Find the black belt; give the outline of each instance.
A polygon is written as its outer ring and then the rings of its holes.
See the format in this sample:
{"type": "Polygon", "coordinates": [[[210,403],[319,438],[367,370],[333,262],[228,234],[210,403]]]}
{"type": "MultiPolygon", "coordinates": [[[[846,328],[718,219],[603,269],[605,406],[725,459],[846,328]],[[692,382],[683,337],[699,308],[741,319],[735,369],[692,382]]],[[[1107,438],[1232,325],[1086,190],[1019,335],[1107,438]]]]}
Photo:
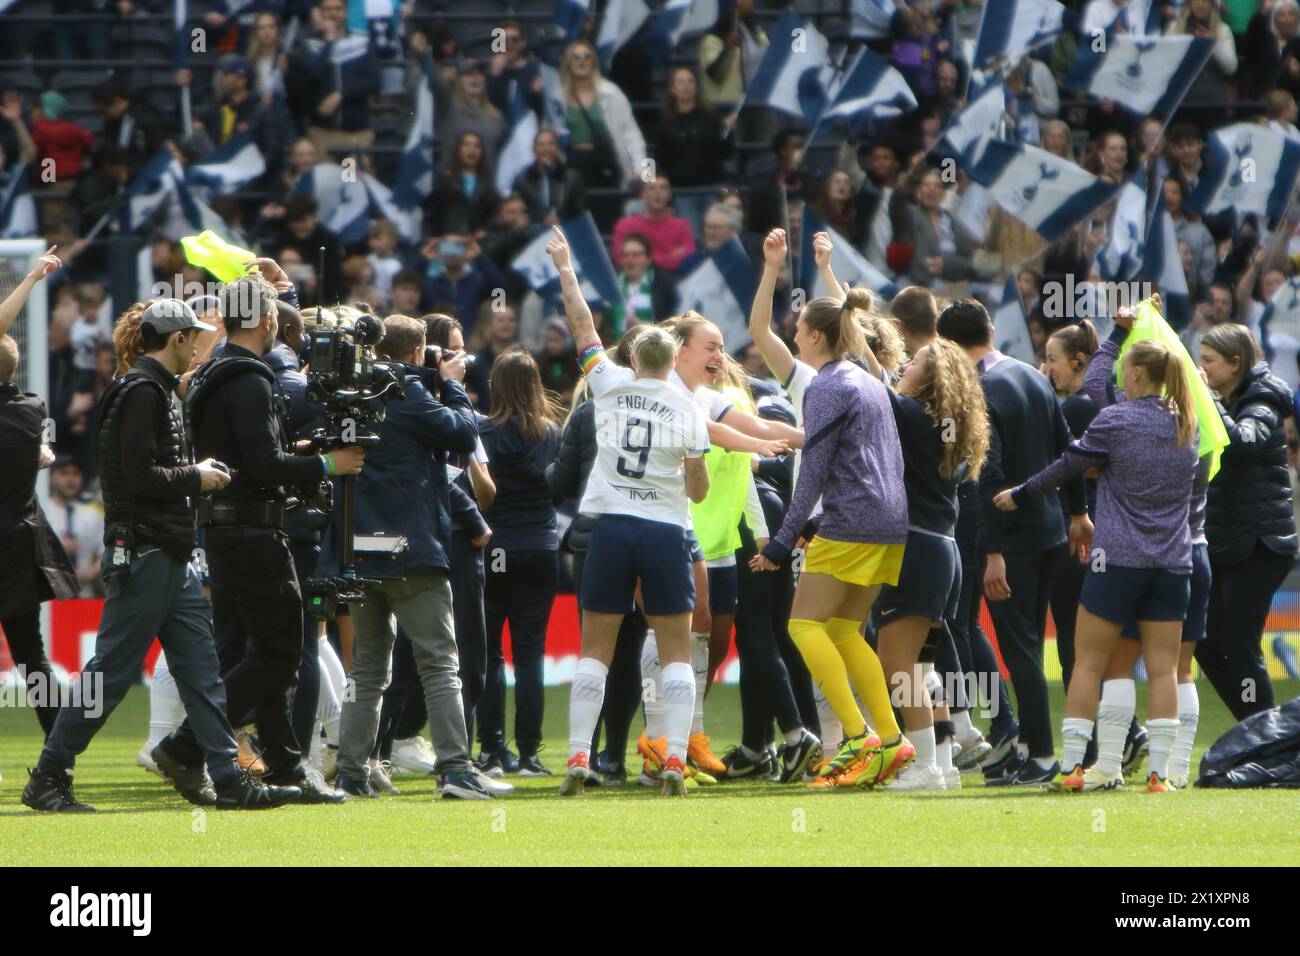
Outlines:
{"type": "Polygon", "coordinates": [[[198,506],[198,523],[201,528],[270,528],[282,530],[285,526],[287,510],[284,501],[200,498],[198,506]]]}

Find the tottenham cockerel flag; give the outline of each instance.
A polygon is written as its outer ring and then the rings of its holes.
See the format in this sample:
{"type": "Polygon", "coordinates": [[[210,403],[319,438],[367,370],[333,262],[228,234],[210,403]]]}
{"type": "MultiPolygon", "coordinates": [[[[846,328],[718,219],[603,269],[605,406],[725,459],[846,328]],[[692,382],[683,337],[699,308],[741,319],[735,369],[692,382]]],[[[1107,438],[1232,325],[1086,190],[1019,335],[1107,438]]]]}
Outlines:
{"type": "MultiPolygon", "coordinates": [[[[616,274],[598,230],[589,212],[560,224],[569,245],[572,264],[584,297],[590,305],[607,308],[623,304],[623,298],[616,274]]],[[[546,300],[553,300],[559,295],[560,278],[545,248],[552,236],[550,228],[542,230],[512,261],[511,268],[522,276],[531,288],[546,300]]]]}
{"type": "Polygon", "coordinates": [[[695,310],[715,323],[723,333],[725,349],[731,353],[748,343],[748,313],[754,298],[757,282],[753,264],[739,239],[733,238],[714,252],[697,255],[693,267],[690,262],[683,263],[682,274],[678,281],[678,311],[695,310]]]}
{"type": "Polygon", "coordinates": [[[557,0],[552,16],[555,23],[563,31],[565,42],[571,42],[578,37],[590,13],[591,0],[557,0]]]}
{"type": "Polygon", "coordinates": [[[1208,139],[1209,161],[1205,166],[1195,188],[1184,203],[1188,211],[1200,214],[1213,214],[1232,209],[1238,221],[1247,213],[1276,218],[1284,214],[1300,171],[1300,144],[1289,140],[1267,128],[1252,122],[1241,122],[1216,131],[1208,139]]]}
{"type": "Polygon", "coordinates": [[[837,73],[829,58],[830,44],[817,29],[787,9],[769,32],[770,42],[746,91],[744,103],[769,107],[783,113],[802,118],[809,130],[815,127],[829,99],[828,91],[834,82],[837,73]]]}
{"type": "Polygon", "coordinates": [[[915,97],[902,75],[884,60],[864,48],[858,54],[841,79],[835,84],[826,105],[815,121],[812,138],[816,137],[817,130],[839,121],[847,121],[854,132],[862,128],[868,120],[889,119],[913,110],[918,106],[915,97]]]}
{"type": "Polygon", "coordinates": [[[963,168],[978,162],[987,143],[997,137],[1002,126],[1005,110],[1005,88],[1001,77],[996,75],[991,78],[981,78],[979,84],[972,76],[971,95],[966,106],[954,115],[949,125],[942,133],[942,137],[959,157],[959,163],[963,168]]]}
{"type": "Polygon", "coordinates": [[[423,204],[432,193],[434,182],[435,101],[432,88],[433,70],[431,54],[427,51],[421,59],[421,75],[417,85],[413,115],[403,148],[392,198],[393,204],[400,212],[401,218],[397,225],[403,236],[409,241],[414,241],[420,234],[423,204]]]}
{"type": "Polygon", "coordinates": [[[539,129],[539,120],[537,115],[529,106],[521,88],[515,82],[512,92],[508,131],[502,143],[497,160],[495,176],[495,189],[500,196],[510,195],[516,177],[533,163],[533,141],[539,129]]]}
{"type": "Polygon", "coordinates": [[[973,68],[983,68],[998,62],[1012,68],[1025,55],[1042,46],[1054,41],[1065,25],[1067,12],[1064,6],[1055,0],[997,0],[983,4],[978,34],[975,46],[973,68]]]}
{"type": "Polygon", "coordinates": [[[898,292],[897,286],[858,251],[848,239],[832,229],[805,205],[801,225],[802,237],[800,255],[801,284],[811,298],[827,295],[828,291],[816,267],[813,249],[813,238],[817,232],[827,232],[833,244],[831,268],[840,284],[847,287],[858,286],[865,287],[889,300],[898,292]]]}
{"type": "Polygon", "coordinates": [[[1055,241],[1070,228],[1112,197],[1119,189],[1118,185],[1106,183],[1074,163],[1034,146],[1011,144],[998,139],[987,144],[979,160],[966,170],[971,179],[987,189],[1005,211],[1039,233],[1048,242],[1055,241]]]}
{"type": "Polygon", "coordinates": [[[603,69],[608,70],[613,58],[641,28],[650,15],[650,8],[644,0],[610,0],[604,10],[597,34],[596,45],[603,69]]]}
{"type": "Polygon", "coordinates": [[[31,189],[29,168],[24,164],[17,164],[6,179],[0,181],[0,239],[24,238],[37,235],[39,231],[36,208],[31,189]]]}
{"type": "Polygon", "coordinates": [[[336,236],[345,245],[363,241],[370,232],[372,218],[385,218],[394,221],[400,228],[403,223],[403,212],[395,205],[393,192],[368,173],[352,174],[337,164],[323,163],[303,174],[294,185],[293,193],[313,195],[318,203],[320,224],[336,236]]]}
{"type": "Polygon", "coordinates": [[[179,185],[183,183],[184,175],[181,165],[165,147],[158,150],[127,186],[124,200],[120,207],[119,229],[123,232],[134,232],[146,225],[176,194],[179,185]]]}
{"type": "Polygon", "coordinates": [[[1293,348],[1292,343],[1300,341],[1300,276],[1293,276],[1277,288],[1267,304],[1260,318],[1259,327],[1259,336],[1267,359],[1272,363],[1281,339],[1293,348]]]}
{"type": "Polygon", "coordinates": [[[202,196],[223,195],[234,191],[258,178],[266,172],[266,164],[260,150],[247,133],[241,133],[234,136],[225,144],[189,166],[185,173],[185,182],[202,196]]]}
{"type": "Polygon", "coordinates": [[[1194,36],[1145,37],[1110,33],[1099,53],[1089,42],[1080,43],[1066,81],[1069,88],[1087,92],[1092,98],[1110,100],[1139,116],[1156,115],[1166,119],[1172,116],[1213,52],[1216,40],[1194,36]]]}
{"type": "Polygon", "coordinates": [[[1028,327],[1026,311],[1020,296],[1017,270],[1011,270],[1005,282],[1000,304],[995,308],[993,315],[995,348],[1002,353],[1030,364],[1035,364],[1035,351],[1028,327]]]}
{"type": "Polygon", "coordinates": [[[892,23],[897,13],[897,0],[852,0],[850,8],[850,37],[855,40],[880,40],[889,39],[893,36],[892,23]]]}
{"type": "Polygon", "coordinates": [[[651,57],[660,62],[666,62],[677,48],[678,44],[710,30],[717,23],[723,4],[730,4],[734,0],[668,0],[655,12],[643,41],[644,48],[651,57]]]}
{"type": "Polygon", "coordinates": [[[1121,189],[1109,227],[1107,244],[1097,252],[1096,261],[1101,278],[1107,281],[1128,280],[1137,275],[1144,263],[1148,220],[1147,193],[1139,176],[1121,189]]]}

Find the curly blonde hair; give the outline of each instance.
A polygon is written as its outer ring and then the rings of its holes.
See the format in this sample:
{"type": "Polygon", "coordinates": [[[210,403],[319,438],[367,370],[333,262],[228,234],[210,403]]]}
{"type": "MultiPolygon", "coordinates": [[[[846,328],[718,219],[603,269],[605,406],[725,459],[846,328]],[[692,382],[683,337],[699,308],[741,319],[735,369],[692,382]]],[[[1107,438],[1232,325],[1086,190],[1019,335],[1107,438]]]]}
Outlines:
{"type": "Polygon", "coordinates": [[[900,369],[906,358],[906,349],[903,339],[890,319],[875,313],[864,314],[860,312],[858,318],[862,325],[864,337],[868,346],[882,367],[892,376],[900,369]]]}
{"type": "Polygon", "coordinates": [[[968,478],[978,477],[988,451],[990,429],[984,395],[975,369],[962,349],[948,340],[937,338],[926,347],[924,362],[925,383],[910,396],[923,405],[928,414],[943,431],[944,446],[940,462],[940,473],[946,477],[952,477],[964,462],[970,467],[968,478]]]}

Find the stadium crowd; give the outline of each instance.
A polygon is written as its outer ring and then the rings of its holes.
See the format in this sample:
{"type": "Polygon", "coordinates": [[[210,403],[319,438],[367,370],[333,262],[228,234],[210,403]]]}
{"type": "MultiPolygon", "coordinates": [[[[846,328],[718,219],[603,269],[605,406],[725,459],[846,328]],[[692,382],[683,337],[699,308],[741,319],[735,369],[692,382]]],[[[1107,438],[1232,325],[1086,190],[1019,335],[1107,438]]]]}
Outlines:
{"type": "MultiPolygon", "coordinates": [[[[55,425],[48,520],[73,569],[63,596],[106,593],[97,407],[141,352],[121,345],[123,318],[147,325],[151,300],[188,299],[206,359],[234,320],[225,289],[180,244],[202,228],[254,256],[279,302],[267,359],[290,395],[314,328],[383,316],[382,356],[419,367],[426,342],[455,370],[430,396],[475,425],[470,448],[451,447],[429,531],[449,590],[462,724],[434,731],[465,746],[431,748],[422,733],[447,707],[430,688],[426,645],[402,625],[385,661],[357,659],[355,622],[306,623],[292,724],[316,794],[392,791],[391,769],[441,774],[446,795],[482,798],[509,791],[502,774],[551,775],[540,755],[547,620],[558,588],[576,587],[585,616],[564,792],[627,780],[624,756],[643,702],[640,781],[670,789],[754,775],[828,786],[956,787],[974,769],[990,784],[1108,787],[1151,751],[1150,789],[1187,785],[1197,709],[1191,654],[1237,718],[1274,706],[1261,644],[1266,614],[1297,552],[1292,496],[1300,311],[1282,301],[1300,280],[1300,215],[1293,209],[1300,87],[1300,6],[1294,0],[1066,1],[1067,20],[996,62],[1001,92],[991,138],[1058,158],[1106,191],[1047,237],[1000,202],[957,137],[986,74],[972,67],[991,1],[720,2],[716,20],[664,51],[653,17],[611,45],[603,25],[623,3],[492,3],[470,16],[457,3],[281,0],[192,3],[182,36],[204,42],[172,57],[170,3],[53,4],[57,29],[36,28],[50,4],[16,0],[0,51],[0,238],[45,237],[54,247],[0,309],[0,330],[16,321],[34,281],[49,287],[48,357],[47,413],[55,425]],[[678,446],[663,520],[695,527],[697,552],[665,570],[676,544],[623,566],[608,555],[648,548],[590,488],[607,455],[641,450],[602,431],[600,371],[631,396],[665,378],[682,419],[697,417],[713,449],[701,492],[696,443],[678,446]],[[811,124],[755,89],[793,11],[828,39],[828,68],[866,50],[906,84],[905,108],[811,124]],[[1167,116],[1096,94],[1071,66],[1098,36],[1194,37],[1207,46],[1167,116]],[[1228,158],[1216,133],[1240,123],[1265,131],[1280,154],[1281,205],[1192,211],[1228,158]],[[735,635],[745,734],[719,757],[704,730],[704,700],[735,635]],[[1055,751],[1042,655],[1048,605],[1067,682],[1063,762],[1055,751]],[[736,248],[752,276],[750,300],[700,299],[698,278],[736,248]],[[1119,307],[1061,308],[1060,290],[1140,279],[1148,291],[1119,307]],[[616,292],[591,288],[572,224],[587,220],[600,240],[616,292]],[[137,217],[165,167],[196,186],[204,214],[176,187],[137,217]],[[1140,186],[1147,213],[1126,247],[1125,188],[1140,186]],[[502,632],[510,625],[516,725],[508,732],[502,632]],[[1153,688],[1146,727],[1134,715],[1140,650],[1153,688]],[[333,183],[366,180],[362,213],[347,216],[333,183]],[[345,688],[362,684],[369,722],[349,732],[345,688]],[[1174,241],[1163,270],[1146,256],[1166,212],[1174,241]],[[431,139],[433,168],[414,178],[406,165],[422,131],[431,139]],[[118,47],[169,61],[153,72],[114,63],[118,47]],[[1089,582],[1133,571],[1115,598],[1089,582]],[[1114,568],[1095,569],[1092,526],[1114,568]],[[462,380],[467,408],[436,390],[462,380]],[[1142,622],[1141,642],[1118,639],[1120,627],[1142,622]],[[474,761],[453,758],[478,737],[474,761]],[[979,627],[986,601],[996,634],[979,627]]],[[[140,763],[177,781],[155,757],[187,713],[165,655],[152,683],[154,714],[140,763]]],[[[25,605],[2,619],[16,661],[49,671],[25,605]]],[[[303,580],[338,528],[301,536],[292,552],[303,580]]],[[[242,769],[268,770],[253,728],[238,734],[242,769]]]]}

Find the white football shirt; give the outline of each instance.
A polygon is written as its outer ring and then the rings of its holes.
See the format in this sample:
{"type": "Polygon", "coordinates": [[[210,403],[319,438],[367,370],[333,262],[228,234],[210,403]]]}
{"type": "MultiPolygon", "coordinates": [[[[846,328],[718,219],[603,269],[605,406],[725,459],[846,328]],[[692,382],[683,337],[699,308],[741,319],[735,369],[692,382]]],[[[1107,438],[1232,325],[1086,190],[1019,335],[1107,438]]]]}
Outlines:
{"type": "Polygon", "coordinates": [[[637,378],[633,371],[610,363],[604,356],[585,374],[595,405],[597,453],[579,509],[586,515],[617,514],[688,526],[689,510],[681,467],[683,458],[703,456],[709,447],[706,423],[691,396],[667,380],[637,378]]]}

